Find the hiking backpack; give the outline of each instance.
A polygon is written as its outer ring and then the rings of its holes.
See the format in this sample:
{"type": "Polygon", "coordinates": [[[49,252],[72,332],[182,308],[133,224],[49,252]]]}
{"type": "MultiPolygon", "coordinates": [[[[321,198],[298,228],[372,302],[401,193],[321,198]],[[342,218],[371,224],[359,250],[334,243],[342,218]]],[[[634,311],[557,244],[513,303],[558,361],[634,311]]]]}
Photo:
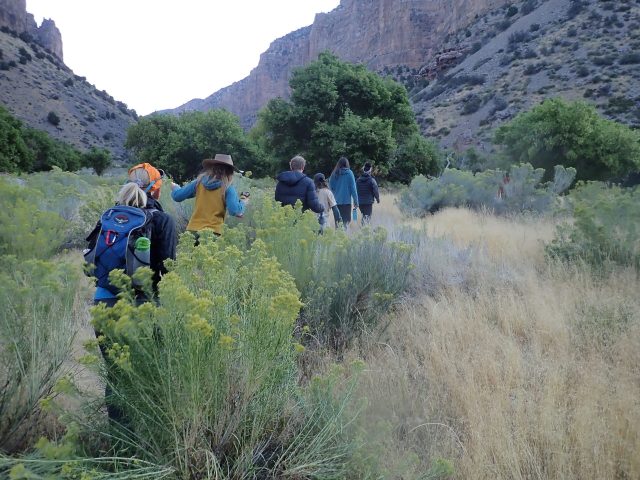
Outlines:
{"type": "Polygon", "coordinates": [[[147,210],[129,206],[117,205],[102,213],[99,231],[97,226],[87,239],[91,242],[95,241],[95,245],[84,254],[85,261],[94,267],[90,275],[97,278],[97,286],[104,288],[117,295],[119,290],[109,282],[109,273],[115,269],[123,269],[127,275],[131,276],[138,267],[149,266],[149,261],[136,255],[135,250],[136,240],[141,237],[151,238],[151,221],[154,209],[147,210]]]}

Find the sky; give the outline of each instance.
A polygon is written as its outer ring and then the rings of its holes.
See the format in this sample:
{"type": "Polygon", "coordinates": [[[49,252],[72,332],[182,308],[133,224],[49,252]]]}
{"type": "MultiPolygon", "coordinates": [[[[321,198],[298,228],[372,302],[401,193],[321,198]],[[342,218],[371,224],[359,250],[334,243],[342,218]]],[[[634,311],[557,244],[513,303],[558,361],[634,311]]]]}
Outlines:
{"type": "Polygon", "coordinates": [[[142,116],[158,110],[176,107],[194,98],[205,98],[220,89],[246,77],[259,61],[260,54],[266,50],[272,41],[302,27],[312,24],[316,13],[331,11],[339,5],[339,0],[46,0],[27,0],[27,11],[33,14],[39,26],[44,18],[53,19],[62,35],[64,62],[77,75],[84,76],[100,90],[105,90],[117,100],[122,101],[142,116]]]}

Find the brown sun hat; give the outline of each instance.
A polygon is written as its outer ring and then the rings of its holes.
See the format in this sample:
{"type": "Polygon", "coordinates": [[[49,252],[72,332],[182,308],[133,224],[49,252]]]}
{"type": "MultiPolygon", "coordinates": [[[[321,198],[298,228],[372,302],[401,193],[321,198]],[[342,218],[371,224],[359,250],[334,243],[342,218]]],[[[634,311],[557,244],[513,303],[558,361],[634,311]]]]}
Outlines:
{"type": "Polygon", "coordinates": [[[204,159],[202,162],[202,167],[205,168],[209,167],[215,164],[221,164],[229,166],[235,169],[236,168],[233,163],[231,155],[225,154],[216,154],[214,158],[204,159]]]}

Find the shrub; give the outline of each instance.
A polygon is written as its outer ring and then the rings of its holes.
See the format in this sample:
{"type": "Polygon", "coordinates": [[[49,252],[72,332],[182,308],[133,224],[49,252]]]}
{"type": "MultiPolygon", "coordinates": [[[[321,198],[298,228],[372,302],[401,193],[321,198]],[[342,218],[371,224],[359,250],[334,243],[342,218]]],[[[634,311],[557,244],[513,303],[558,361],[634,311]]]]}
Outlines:
{"type": "Polygon", "coordinates": [[[468,115],[474,113],[479,110],[483,103],[481,98],[477,94],[472,94],[467,96],[463,102],[463,108],[461,113],[464,115],[468,115]]]}
{"type": "Polygon", "coordinates": [[[640,53],[636,52],[631,52],[624,54],[620,57],[619,62],[620,64],[625,65],[636,64],[640,63],[640,53]]]}
{"type": "Polygon", "coordinates": [[[546,212],[553,204],[557,195],[569,188],[575,176],[575,170],[556,166],[554,181],[545,183],[541,183],[544,172],[541,168],[534,170],[530,164],[510,168],[508,182],[504,181],[506,173],[499,170],[488,170],[474,174],[472,172],[448,169],[439,178],[429,179],[421,176],[414,179],[408,189],[400,195],[399,207],[405,213],[421,216],[445,207],[456,207],[465,206],[476,209],[488,208],[499,214],[526,211],[546,212]]]}
{"type": "MultiPolygon", "coordinates": [[[[62,366],[69,354],[76,327],[74,315],[74,301],[78,284],[77,268],[67,263],[19,259],[14,256],[0,256],[0,313],[0,418],[0,451],[10,453],[24,449],[42,430],[38,425],[43,400],[51,393],[62,374],[62,366]]],[[[21,242],[32,243],[34,235],[30,232],[24,232],[21,242]]],[[[48,237],[40,232],[45,241],[48,237]]]]}
{"type": "Polygon", "coordinates": [[[73,86],[73,79],[70,77],[66,79],[63,84],[65,87],[69,87],[73,86]]]}
{"type": "MultiPolygon", "coordinates": [[[[113,391],[108,401],[118,405],[126,415],[129,430],[103,430],[105,435],[114,435],[128,446],[128,455],[169,468],[181,479],[213,475],[222,478],[268,478],[294,476],[314,478],[329,470],[342,479],[350,477],[348,466],[354,447],[350,440],[344,400],[333,398],[340,377],[317,379],[307,388],[298,387],[296,358],[301,348],[293,339],[296,318],[302,305],[293,278],[282,270],[263,242],[257,239],[246,253],[227,242],[217,242],[212,234],[202,234],[199,247],[194,247],[192,236],[186,235],[181,239],[178,256],[172,270],[161,282],[157,306],[149,302],[137,308],[123,299],[111,310],[100,306],[93,309],[94,323],[104,334],[104,346],[110,359],[108,380],[113,391]]],[[[127,277],[111,274],[126,283],[127,277]]]]}
{"type": "Polygon", "coordinates": [[[505,14],[505,17],[508,18],[512,17],[518,13],[518,9],[516,6],[510,5],[512,6],[509,6],[505,14]]]}
{"type": "Polygon", "coordinates": [[[525,0],[525,1],[522,6],[521,9],[523,15],[527,15],[533,11],[537,6],[537,0],[525,0]]]}
{"type": "Polygon", "coordinates": [[[60,118],[59,117],[55,112],[51,111],[50,111],[47,116],[47,121],[51,124],[55,126],[58,126],[60,122],[60,118]]]}
{"type": "Polygon", "coordinates": [[[518,44],[528,42],[531,38],[529,33],[523,30],[514,32],[509,36],[508,41],[508,46],[509,50],[514,50],[518,44]]]}
{"type": "Polygon", "coordinates": [[[540,24],[536,23],[532,24],[531,24],[529,29],[531,33],[532,32],[536,32],[540,30],[540,24]]]}
{"type": "Polygon", "coordinates": [[[590,71],[587,66],[581,65],[576,68],[576,73],[578,77],[583,78],[589,75],[590,73],[590,71]]]}
{"type": "Polygon", "coordinates": [[[555,239],[545,247],[549,257],[570,261],[581,259],[596,267],[605,267],[611,264],[633,266],[636,270],[640,270],[640,244],[638,240],[638,232],[640,228],[640,201],[638,189],[626,189],[616,186],[610,187],[602,183],[593,182],[580,185],[569,197],[569,203],[573,213],[573,222],[558,226],[555,239]]]}

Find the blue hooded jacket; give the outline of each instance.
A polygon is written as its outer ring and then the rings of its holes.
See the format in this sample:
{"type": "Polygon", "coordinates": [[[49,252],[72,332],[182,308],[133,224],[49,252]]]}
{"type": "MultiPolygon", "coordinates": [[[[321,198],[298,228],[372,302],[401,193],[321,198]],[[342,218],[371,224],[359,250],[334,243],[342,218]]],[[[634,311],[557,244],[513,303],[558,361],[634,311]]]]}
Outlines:
{"type": "Polygon", "coordinates": [[[334,195],[338,205],[352,204],[351,199],[353,198],[353,205],[359,205],[359,202],[355,179],[353,172],[348,167],[342,167],[337,172],[333,172],[329,179],[329,185],[334,195]]]}
{"type": "Polygon", "coordinates": [[[278,181],[275,191],[275,200],[279,202],[283,205],[295,205],[296,201],[300,200],[303,206],[303,210],[309,209],[316,213],[322,213],[324,209],[317,196],[315,185],[312,179],[301,172],[297,171],[286,171],[281,173],[276,177],[278,181]]]}

